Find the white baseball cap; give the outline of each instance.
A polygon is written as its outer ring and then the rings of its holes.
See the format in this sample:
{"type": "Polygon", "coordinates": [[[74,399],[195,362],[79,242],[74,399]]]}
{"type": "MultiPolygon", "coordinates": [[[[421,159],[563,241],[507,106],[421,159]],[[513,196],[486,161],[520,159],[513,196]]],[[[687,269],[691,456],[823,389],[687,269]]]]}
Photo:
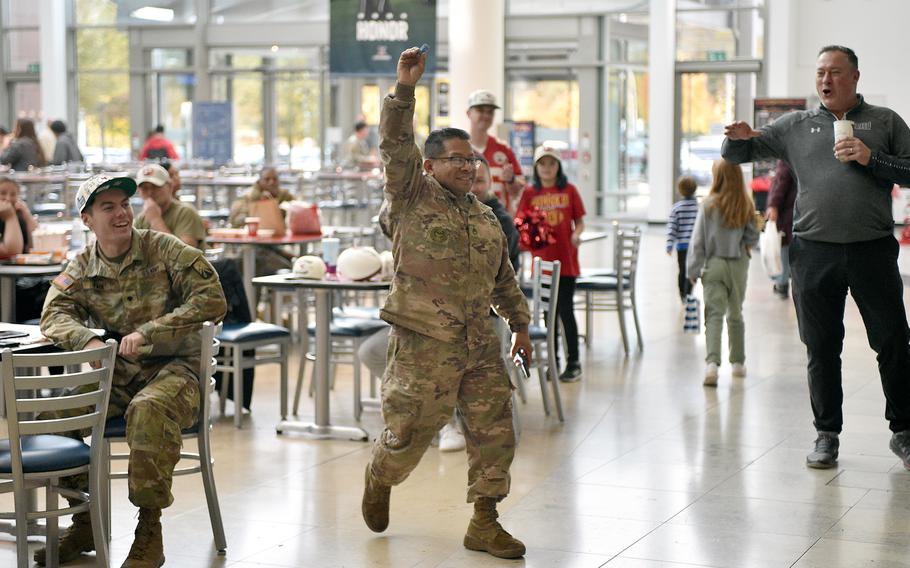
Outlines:
{"type": "Polygon", "coordinates": [[[469,108],[477,106],[491,106],[497,109],[502,108],[497,104],[495,95],[489,91],[480,89],[473,92],[469,95],[468,104],[469,108]]]}
{"type": "Polygon", "coordinates": [[[91,205],[96,194],[108,189],[119,189],[123,191],[127,197],[131,197],[135,194],[137,186],[135,181],[131,178],[126,176],[120,177],[111,176],[103,174],[99,174],[91,177],[80,185],[76,195],[75,201],[76,207],[79,213],[83,212],[85,208],[91,205]]]}
{"type": "Polygon", "coordinates": [[[542,157],[549,156],[555,159],[561,163],[561,158],[560,153],[558,149],[545,143],[536,148],[534,154],[533,160],[535,164],[539,161],[542,157]]]}
{"type": "Polygon", "coordinates": [[[137,174],[136,181],[137,186],[145,182],[148,182],[160,187],[170,182],[170,177],[168,172],[161,166],[157,164],[150,164],[142,167],[137,174]]]}

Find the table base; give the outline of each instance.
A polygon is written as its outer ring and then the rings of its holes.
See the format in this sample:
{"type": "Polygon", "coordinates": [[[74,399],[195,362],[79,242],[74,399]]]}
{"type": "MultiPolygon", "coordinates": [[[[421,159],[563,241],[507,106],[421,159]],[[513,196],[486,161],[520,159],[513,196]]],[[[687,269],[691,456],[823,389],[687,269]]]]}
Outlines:
{"type": "Polygon", "coordinates": [[[314,423],[308,423],[297,421],[281,420],[276,427],[277,434],[282,434],[286,432],[298,432],[310,435],[319,439],[344,439],[356,441],[366,441],[370,438],[368,432],[362,428],[342,426],[324,425],[318,425],[314,423]]]}

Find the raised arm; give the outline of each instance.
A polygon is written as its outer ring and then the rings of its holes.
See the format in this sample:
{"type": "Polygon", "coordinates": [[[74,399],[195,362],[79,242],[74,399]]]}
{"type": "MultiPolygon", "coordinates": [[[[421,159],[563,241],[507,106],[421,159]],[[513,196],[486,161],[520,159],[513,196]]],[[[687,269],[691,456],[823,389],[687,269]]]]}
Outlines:
{"type": "Polygon", "coordinates": [[[389,95],[384,98],[380,121],[380,156],[385,168],[386,185],[385,190],[387,197],[390,201],[408,198],[422,175],[422,156],[414,141],[413,119],[415,103],[414,90],[425,69],[427,55],[420,53],[419,48],[413,47],[404,51],[400,56],[397,68],[397,82],[394,95],[389,95]]]}

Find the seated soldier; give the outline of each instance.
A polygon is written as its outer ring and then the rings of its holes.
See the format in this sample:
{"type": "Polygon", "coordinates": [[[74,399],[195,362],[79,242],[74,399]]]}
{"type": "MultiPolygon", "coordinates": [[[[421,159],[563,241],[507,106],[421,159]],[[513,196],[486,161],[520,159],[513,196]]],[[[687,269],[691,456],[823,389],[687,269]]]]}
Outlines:
{"type": "MultiPolygon", "coordinates": [[[[40,331],[63,349],[74,350],[104,346],[88,326],[105,328],[110,336],[120,338],[107,417],[126,416],[126,440],[130,448],[128,483],[130,501],[139,508],[139,519],[129,557],[122,566],[128,568],[157,568],[164,563],[160,513],[173,502],[171,487],[174,467],[180,458],[181,431],[194,425],[199,408],[200,328],[203,321],[219,322],[227,311],[219,278],[202,253],[171,235],[132,228],[133,214],[129,200],[137,188],[132,178],[95,175],[80,186],[75,201],[84,223],[95,235],[97,243],[76,257],[53,282],[44,305],[40,331]]],[[[95,549],[89,513],[77,513],[60,543],[60,563],[70,562],[95,549]]],[[[87,490],[87,475],[61,479],[61,486],[87,490]]],[[[37,550],[34,560],[44,566],[45,550],[37,550]]]]}
{"type": "Polygon", "coordinates": [[[143,200],[143,211],[135,218],[134,225],[136,229],[148,229],[177,236],[183,242],[200,250],[204,250],[206,233],[202,219],[193,207],[175,198],[170,174],[164,167],[155,164],[142,167],[137,175],[136,182],[139,193],[143,200]]]}

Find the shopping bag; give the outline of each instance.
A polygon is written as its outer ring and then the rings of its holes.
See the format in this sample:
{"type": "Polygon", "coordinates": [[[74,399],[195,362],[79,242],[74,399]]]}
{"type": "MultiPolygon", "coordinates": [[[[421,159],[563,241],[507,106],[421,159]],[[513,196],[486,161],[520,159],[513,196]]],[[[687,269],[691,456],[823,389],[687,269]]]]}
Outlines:
{"type": "Polygon", "coordinates": [[[688,294],[686,298],[685,308],[684,327],[683,326],[684,333],[699,334],[701,330],[701,317],[700,300],[695,294],[688,294]]]}
{"type": "Polygon", "coordinates": [[[783,269],[781,257],[781,234],[778,229],[775,221],[768,220],[764,229],[760,236],[759,243],[761,254],[762,263],[767,274],[771,278],[775,278],[779,276],[783,273],[783,269]]]}
{"type": "Polygon", "coordinates": [[[262,199],[260,200],[251,202],[249,206],[249,216],[259,218],[259,230],[273,230],[273,236],[278,237],[284,236],[285,232],[285,227],[284,214],[276,200],[272,199],[262,199]]]}
{"type": "Polygon", "coordinates": [[[321,226],[318,205],[302,201],[292,201],[283,205],[287,211],[288,228],[291,234],[296,235],[304,235],[321,234],[321,226]]]}

